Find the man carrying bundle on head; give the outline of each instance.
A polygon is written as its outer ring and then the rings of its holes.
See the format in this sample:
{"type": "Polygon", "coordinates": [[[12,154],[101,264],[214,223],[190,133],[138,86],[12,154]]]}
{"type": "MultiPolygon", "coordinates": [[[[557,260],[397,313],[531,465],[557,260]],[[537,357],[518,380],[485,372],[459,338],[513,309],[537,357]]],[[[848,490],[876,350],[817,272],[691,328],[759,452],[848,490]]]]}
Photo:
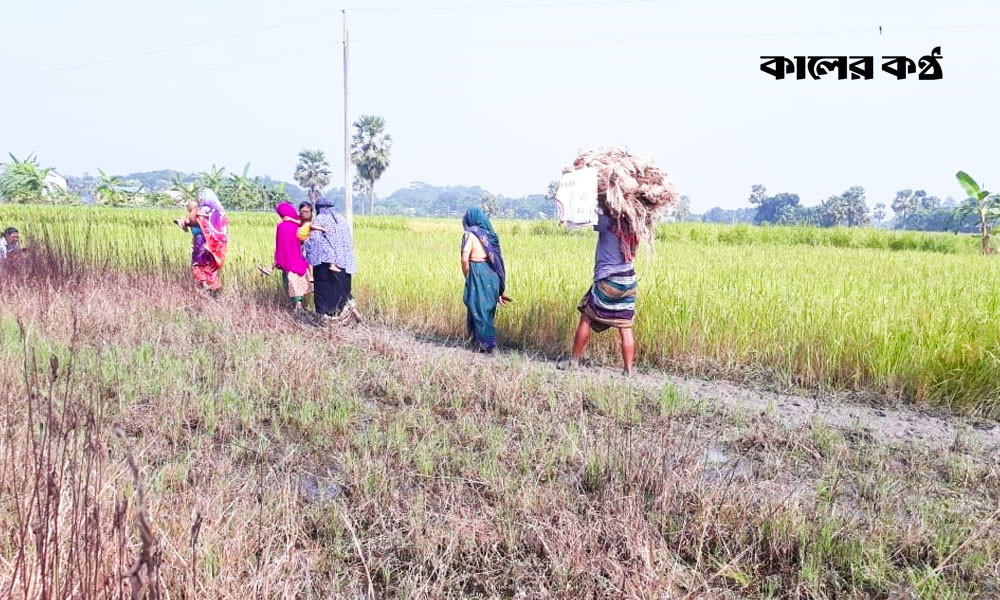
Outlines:
{"type": "Polygon", "coordinates": [[[561,219],[572,224],[592,224],[599,235],[595,255],[593,282],[577,306],[581,316],[574,337],[571,360],[561,364],[562,369],[578,366],[592,331],[601,332],[613,327],[619,331],[625,375],[633,374],[636,349],[632,326],[635,313],[637,282],[634,263],[640,240],[652,244],[655,232],[655,223],[663,209],[677,202],[677,198],[661,171],[653,165],[650,158],[631,155],[621,150],[600,149],[582,154],[566,171],[565,184],[578,188],[566,194],[567,201],[559,200],[561,219]],[[580,183],[595,175],[597,181],[590,196],[597,205],[593,209],[586,207],[588,195],[579,189],[580,183]],[[569,206],[582,201],[583,205],[569,206]]]}

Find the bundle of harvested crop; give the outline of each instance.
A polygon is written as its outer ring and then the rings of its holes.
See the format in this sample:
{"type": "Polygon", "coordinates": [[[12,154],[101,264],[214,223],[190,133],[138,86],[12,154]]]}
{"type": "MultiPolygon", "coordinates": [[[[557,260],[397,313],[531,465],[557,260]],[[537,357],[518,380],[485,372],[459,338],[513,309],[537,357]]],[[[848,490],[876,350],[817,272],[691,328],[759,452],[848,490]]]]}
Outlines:
{"type": "Polygon", "coordinates": [[[651,244],[655,235],[655,224],[665,209],[678,203],[679,198],[663,171],[654,165],[653,157],[646,155],[634,155],[619,148],[598,148],[581,153],[569,167],[564,168],[564,173],[590,167],[598,170],[598,204],[603,213],[612,218],[614,231],[622,241],[622,250],[626,260],[633,260],[640,240],[651,244]]]}

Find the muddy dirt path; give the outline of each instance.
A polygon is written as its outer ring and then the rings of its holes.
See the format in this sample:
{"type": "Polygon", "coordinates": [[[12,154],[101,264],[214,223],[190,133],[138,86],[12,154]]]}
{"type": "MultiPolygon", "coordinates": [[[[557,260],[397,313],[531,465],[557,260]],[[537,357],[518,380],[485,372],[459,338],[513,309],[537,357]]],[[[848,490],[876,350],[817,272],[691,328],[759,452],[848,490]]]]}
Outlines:
{"type": "MultiPolygon", "coordinates": [[[[790,427],[808,427],[815,424],[868,437],[881,442],[920,446],[932,449],[944,449],[959,445],[978,452],[1000,452],[1000,424],[946,413],[905,406],[881,406],[857,400],[848,395],[780,393],[720,380],[710,380],[645,370],[633,376],[634,384],[656,394],[667,384],[672,384],[690,401],[730,415],[764,413],[790,427]]],[[[437,353],[443,355],[461,353],[477,364],[484,364],[488,361],[528,360],[533,367],[545,371],[549,377],[566,379],[583,376],[603,378],[621,378],[620,369],[608,367],[582,367],[569,371],[558,370],[556,361],[543,356],[505,351],[492,356],[477,355],[453,340],[432,339],[381,325],[364,325],[339,328],[334,336],[346,342],[370,348],[374,337],[390,341],[403,353],[437,353]]]]}

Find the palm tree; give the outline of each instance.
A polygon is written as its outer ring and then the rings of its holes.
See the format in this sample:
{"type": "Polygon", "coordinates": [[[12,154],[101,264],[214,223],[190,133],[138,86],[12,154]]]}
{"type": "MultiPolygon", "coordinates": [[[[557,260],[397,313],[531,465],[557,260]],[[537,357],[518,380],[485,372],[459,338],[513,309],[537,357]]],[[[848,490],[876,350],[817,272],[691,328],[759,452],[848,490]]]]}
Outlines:
{"type": "Polygon", "coordinates": [[[956,223],[961,224],[967,215],[975,213],[978,217],[982,250],[982,254],[991,254],[993,250],[990,244],[990,225],[1000,214],[1000,195],[993,194],[982,188],[973,178],[963,171],[959,171],[956,176],[960,184],[969,196],[969,200],[957,210],[954,218],[956,223]]]}
{"type": "Polygon", "coordinates": [[[359,174],[367,183],[367,189],[369,197],[369,214],[373,213],[374,193],[374,185],[388,167],[390,162],[390,153],[392,141],[391,136],[385,133],[385,121],[383,117],[372,115],[363,115],[354,124],[356,131],[353,137],[351,158],[353,163],[357,166],[359,174]]]}
{"type": "Polygon", "coordinates": [[[309,199],[314,202],[319,198],[323,190],[329,183],[331,171],[322,150],[304,150],[298,154],[299,160],[293,176],[300,186],[308,190],[309,199]]]}
{"type": "Polygon", "coordinates": [[[46,188],[45,180],[52,168],[40,168],[34,154],[30,154],[25,160],[18,160],[13,154],[9,154],[11,162],[2,164],[2,174],[0,174],[0,196],[9,201],[16,202],[22,202],[40,201],[46,188]]]}
{"type": "Polygon", "coordinates": [[[357,172],[355,172],[352,184],[352,191],[356,194],[360,195],[369,193],[369,182],[365,179],[357,172]]]}

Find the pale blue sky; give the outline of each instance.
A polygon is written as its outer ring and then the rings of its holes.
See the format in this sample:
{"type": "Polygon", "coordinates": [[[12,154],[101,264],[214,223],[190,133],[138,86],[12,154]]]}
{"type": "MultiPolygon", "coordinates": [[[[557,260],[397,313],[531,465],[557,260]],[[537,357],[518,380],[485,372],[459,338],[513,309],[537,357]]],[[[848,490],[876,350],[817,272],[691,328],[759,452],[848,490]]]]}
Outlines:
{"type": "MultiPolygon", "coordinates": [[[[899,188],[922,188],[941,197],[961,195],[953,174],[961,168],[1000,188],[1000,4],[994,0],[929,1],[685,0],[606,2],[587,5],[453,10],[350,10],[352,114],[382,114],[395,141],[392,165],[377,189],[384,195],[415,180],[439,184],[480,185],[507,196],[542,192],[580,148],[616,143],[653,154],[696,209],[744,206],[752,184],[762,182],[773,192],[797,192],[808,205],[857,184],[867,187],[869,204],[889,202],[899,188]],[[944,81],[897,81],[879,71],[873,81],[775,81],[759,71],[760,55],[906,55],[916,59],[942,46],[944,81]]],[[[299,149],[317,147],[326,150],[340,182],[342,158],[341,48],[341,36],[340,3],[308,0],[223,2],[184,0],[167,2],[39,0],[6,4],[0,22],[0,152],[37,153],[44,164],[74,175],[101,168],[117,173],[166,168],[200,172],[214,163],[289,180],[299,149]],[[177,50],[93,65],[84,64],[217,38],[301,19],[298,23],[177,50]]],[[[372,8],[562,4],[573,0],[380,0],[347,7],[372,8]]]]}

